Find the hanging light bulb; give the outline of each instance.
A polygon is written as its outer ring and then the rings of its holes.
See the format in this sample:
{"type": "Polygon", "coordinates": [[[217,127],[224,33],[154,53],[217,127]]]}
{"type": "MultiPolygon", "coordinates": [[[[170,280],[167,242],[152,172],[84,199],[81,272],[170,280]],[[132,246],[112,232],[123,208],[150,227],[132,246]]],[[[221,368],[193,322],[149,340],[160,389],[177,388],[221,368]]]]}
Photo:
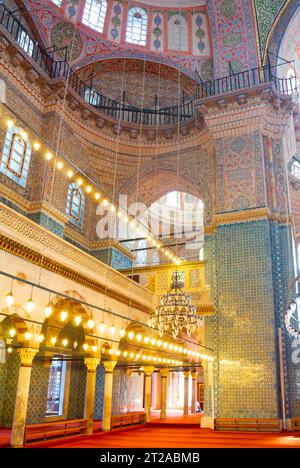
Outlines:
{"type": "Polygon", "coordinates": [[[5,298],[7,306],[10,307],[14,304],[14,297],[12,291],[12,289],[6,296],[6,298],[5,298]]]}
{"type": "Polygon", "coordinates": [[[97,346],[94,345],[92,348],[93,352],[96,353],[97,351],[97,346]]]}
{"type": "Polygon", "coordinates": [[[60,161],[57,163],[57,167],[60,171],[62,169],[64,165],[62,161],[60,161]]]}
{"type": "Polygon", "coordinates": [[[76,316],[74,320],[76,326],[79,326],[80,325],[82,320],[81,316],[76,316]]]}
{"type": "Polygon", "coordinates": [[[82,178],[78,178],[77,180],[77,184],[80,186],[84,185],[83,184],[83,179],[82,178]]]}
{"type": "Polygon", "coordinates": [[[10,334],[8,335],[12,338],[14,338],[15,334],[16,336],[16,332],[15,328],[11,328],[8,333],[10,334]]]}
{"type": "Polygon", "coordinates": [[[84,351],[87,351],[88,349],[88,344],[86,343],[84,343],[83,346],[84,351]]]}
{"type": "Polygon", "coordinates": [[[126,332],[124,328],[123,327],[120,331],[120,336],[123,338],[125,336],[126,332]]]}
{"type": "Polygon", "coordinates": [[[41,146],[39,142],[35,142],[33,146],[36,151],[38,151],[39,150],[41,146]]]}
{"type": "Polygon", "coordinates": [[[144,338],[144,343],[147,344],[149,343],[149,338],[147,337],[144,338]]]}
{"type": "Polygon", "coordinates": [[[113,335],[115,334],[116,330],[115,326],[113,324],[110,328],[110,334],[113,335]]]}
{"type": "Polygon", "coordinates": [[[124,350],[123,355],[125,358],[128,356],[128,352],[126,351],[125,352],[124,350]]]}
{"type": "Polygon", "coordinates": [[[49,161],[51,160],[53,156],[51,152],[47,152],[46,155],[46,160],[49,161]]]}
{"type": "Polygon", "coordinates": [[[51,316],[52,312],[52,307],[50,303],[48,303],[44,310],[44,314],[46,318],[49,318],[51,316]]]}
{"type": "Polygon", "coordinates": [[[78,341],[76,339],[73,344],[73,348],[76,349],[77,349],[78,345],[78,341]]]}
{"type": "Polygon", "coordinates": [[[60,315],[61,321],[64,322],[68,316],[68,312],[64,311],[62,311],[60,315]]]}
{"type": "Polygon", "coordinates": [[[52,345],[54,346],[56,344],[57,340],[57,338],[56,337],[52,337],[51,340],[50,339],[52,345]]]}
{"type": "Polygon", "coordinates": [[[8,347],[7,350],[8,353],[11,353],[12,352],[12,348],[10,347],[8,347]]]}
{"type": "Polygon", "coordinates": [[[26,304],[25,308],[26,307],[27,312],[31,313],[34,310],[35,306],[34,301],[33,303],[32,295],[31,298],[27,300],[26,304]]]}
{"type": "Polygon", "coordinates": [[[9,119],[8,119],[6,123],[7,123],[7,127],[10,128],[11,128],[15,125],[14,124],[13,120],[9,119]]]}
{"type": "Polygon", "coordinates": [[[74,172],[72,170],[68,170],[67,175],[69,179],[70,177],[70,179],[74,176],[74,172]]]}
{"type": "Polygon", "coordinates": [[[162,344],[162,340],[159,339],[157,342],[157,346],[160,347],[162,344]]]}
{"type": "Polygon", "coordinates": [[[101,195],[97,192],[95,195],[95,199],[98,200],[100,199],[101,195]]]}
{"type": "Polygon", "coordinates": [[[41,344],[44,340],[44,335],[42,334],[41,333],[38,337],[38,340],[41,344]]]}
{"type": "Polygon", "coordinates": [[[129,339],[132,340],[134,336],[134,332],[130,331],[128,334],[129,339]]]}
{"type": "Polygon", "coordinates": [[[102,321],[103,322],[99,325],[99,329],[102,334],[104,331],[105,331],[106,327],[105,323],[102,321]]]}
{"type": "Polygon", "coordinates": [[[26,341],[30,341],[32,338],[32,334],[30,332],[26,332],[24,336],[26,341]]]}
{"type": "Polygon", "coordinates": [[[90,321],[89,319],[87,325],[90,330],[94,328],[94,320],[90,319],[90,321]]]}
{"type": "Polygon", "coordinates": [[[154,346],[156,342],[156,341],[153,337],[151,340],[151,345],[154,346]]]}
{"type": "Polygon", "coordinates": [[[62,343],[65,348],[68,344],[68,338],[67,340],[66,338],[62,340],[62,343]]]}
{"type": "Polygon", "coordinates": [[[142,335],[140,334],[139,333],[136,337],[136,338],[139,343],[142,339],[142,335]]]}
{"type": "Polygon", "coordinates": [[[86,188],[86,192],[89,193],[93,192],[92,191],[92,188],[89,184],[86,188]]]}

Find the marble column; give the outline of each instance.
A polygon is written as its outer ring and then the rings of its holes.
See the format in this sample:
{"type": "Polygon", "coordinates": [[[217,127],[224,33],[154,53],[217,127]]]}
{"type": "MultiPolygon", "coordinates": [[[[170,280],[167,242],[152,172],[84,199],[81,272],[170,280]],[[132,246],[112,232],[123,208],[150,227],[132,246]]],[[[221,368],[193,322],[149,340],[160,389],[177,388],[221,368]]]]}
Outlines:
{"type": "Polygon", "coordinates": [[[191,413],[195,413],[196,411],[196,400],[197,382],[197,371],[193,370],[191,373],[192,379],[192,396],[191,409],[191,413]]]}
{"type": "Polygon", "coordinates": [[[184,415],[188,415],[189,411],[188,412],[189,398],[189,371],[184,371],[184,409],[183,413],[184,415]]]}
{"type": "Polygon", "coordinates": [[[37,349],[29,348],[20,348],[17,349],[20,359],[20,364],[16,396],[11,437],[11,446],[17,448],[23,446],[27,412],[30,382],[31,373],[33,360],[38,351],[37,349]]]}
{"type": "Polygon", "coordinates": [[[169,372],[169,370],[167,369],[162,369],[160,370],[161,378],[161,404],[160,419],[166,419],[167,416],[166,412],[167,406],[167,380],[169,372]]]}
{"type": "Polygon", "coordinates": [[[96,358],[85,358],[84,361],[88,371],[87,374],[86,388],[85,403],[85,417],[87,420],[87,434],[93,434],[94,409],[95,396],[96,376],[96,372],[97,368],[100,363],[100,359],[96,358]]]}
{"type": "Polygon", "coordinates": [[[144,398],[145,404],[146,422],[149,422],[150,420],[151,398],[152,384],[152,375],[154,371],[155,368],[151,366],[148,366],[144,368],[145,380],[145,400],[144,398]]]}
{"type": "Polygon", "coordinates": [[[103,364],[105,371],[105,375],[104,398],[103,414],[102,423],[102,431],[107,432],[111,430],[111,415],[112,401],[113,379],[113,371],[118,361],[104,361],[103,364]]]}

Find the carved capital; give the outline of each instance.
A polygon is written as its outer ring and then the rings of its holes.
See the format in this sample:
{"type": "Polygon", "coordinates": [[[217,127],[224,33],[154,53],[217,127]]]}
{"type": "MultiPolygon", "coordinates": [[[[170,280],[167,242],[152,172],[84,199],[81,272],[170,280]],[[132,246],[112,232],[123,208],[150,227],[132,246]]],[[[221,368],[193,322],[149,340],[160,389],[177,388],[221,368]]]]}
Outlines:
{"type": "Polygon", "coordinates": [[[147,366],[145,367],[144,368],[144,373],[146,376],[147,377],[151,377],[153,372],[154,372],[155,368],[156,367],[151,366],[147,366]]]}
{"type": "Polygon", "coordinates": [[[18,348],[17,351],[19,355],[21,363],[21,366],[31,367],[32,365],[33,360],[35,356],[38,352],[38,349],[30,348],[18,348]]]}
{"type": "Polygon", "coordinates": [[[162,368],[161,370],[160,368],[160,373],[162,378],[167,378],[169,373],[169,369],[162,368]]]}
{"type": "Polygon", "coordinates": [[[100,363],[100,359],[96,358],[85,358],[84,362],[89,372],[95,372],[97,368],[100,363]]]}
{"type": "Polygon", "coordinates": [[[191,373],[192,378],[194,381],[197,377],[198,373],[196,370],[192,370],[191,373]]]}
{"type": "Polygon", "coordinates": [[[184,372],[184,378],[187,379],[189,378],[190,373],[191,372],[187,370],[185,371],[184,372]]]}
{"type": "Polygon", "coordinates": [[[105,369],[105,373],[112,373],[117,363],[117,361],[103,361],[102,363],[105,369]]]}

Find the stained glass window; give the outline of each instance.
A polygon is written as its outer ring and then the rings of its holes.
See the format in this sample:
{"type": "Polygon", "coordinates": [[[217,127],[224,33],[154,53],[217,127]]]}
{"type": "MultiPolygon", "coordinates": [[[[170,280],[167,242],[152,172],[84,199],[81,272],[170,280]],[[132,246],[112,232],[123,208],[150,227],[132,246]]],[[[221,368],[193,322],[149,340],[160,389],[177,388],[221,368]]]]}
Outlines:
{"type": "Polygon", "coordinates": [[[146,45],[147,37],[147,28],[148,20],[146,11],[144,9],[137,7],[133,7],[129,9],[127,20],[126,33],[126,41],[133,44],[142,45],[146,45]]]}
{"type": "Polygon", "coordinates": [[[86,25],[95,30],[102,33],[103,32],[105,19],[107,8],[107,0],[86,0],[83,13],[83,17],[82,22],[86,25]]]}

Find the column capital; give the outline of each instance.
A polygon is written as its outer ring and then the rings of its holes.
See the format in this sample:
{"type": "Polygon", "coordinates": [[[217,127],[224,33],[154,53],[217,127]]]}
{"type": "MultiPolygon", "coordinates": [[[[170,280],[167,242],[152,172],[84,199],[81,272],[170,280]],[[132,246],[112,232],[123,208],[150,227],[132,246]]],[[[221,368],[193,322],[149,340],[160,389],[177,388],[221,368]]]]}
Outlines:
{"type": "Polygon", "coordinates": [[[189,370],[186,370],[182,373],[184,373],[184,378],[187,379],[189,378],[190,372],[189,370]]]}
{"type": "Polygon", "coordinates": [[[33,360],[35,356],[38,352],[39,351],[38,349],[30,348],[19,348],[18,347],[17,352],[19,355],[21,363],[21,366],[31,367],[32,365],[33,360]]]}
{"type": "Polygon", "coordinates": [[[105,369],[105,373],[112,373],[117,363],[117,361],[103,361],[102,363],[105,369]]]}
{"type": "Polygon", "coordinates": [[[199,373],[195,370],[192,370],[191,373],[192,379],[196,379],[198,374],[199,373]]]}
{"type": "Polygon", "coordinates": [[[154,371],[155,369],[155,367],[151,366],[147,366],[145,367],[144,368],[144,374],[148,377],[150,377],[154,371]]]}
{"type": "Polygon", "coordinates": [[[89,372],[96,372],[96,370],[98,366],[100,363],[100,359],[98,358],[85,358],[84,362],[89,372]]]}
{"type": "Polygon", "coordinates": [[[160,373],[162,378],[167,378],[169,374],[169,369],[162,368],[161,370],[160,368],[160,373]]]}

